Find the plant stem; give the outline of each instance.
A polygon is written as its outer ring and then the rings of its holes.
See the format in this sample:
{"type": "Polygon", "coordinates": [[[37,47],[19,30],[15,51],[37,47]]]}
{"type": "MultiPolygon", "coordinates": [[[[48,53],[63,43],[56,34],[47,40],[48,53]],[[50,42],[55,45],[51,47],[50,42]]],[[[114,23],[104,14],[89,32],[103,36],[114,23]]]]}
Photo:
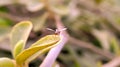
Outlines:
{"type": "MultiPolygon", "coordinates": [[[[59,54],[62,49],[67,41],[68,41],[68,37],[69,37],[66,31],[61,31],[60,34],[61,40],[59,44],[55,47],[51,49],[46,57],[42,63],[39,67],[52,67],[52,66],[59,54]]],[[[56,24],[58,30],[60,30],[64,28],[64,25],[63,25],[59,16],[55,16],[56,24]]]]}

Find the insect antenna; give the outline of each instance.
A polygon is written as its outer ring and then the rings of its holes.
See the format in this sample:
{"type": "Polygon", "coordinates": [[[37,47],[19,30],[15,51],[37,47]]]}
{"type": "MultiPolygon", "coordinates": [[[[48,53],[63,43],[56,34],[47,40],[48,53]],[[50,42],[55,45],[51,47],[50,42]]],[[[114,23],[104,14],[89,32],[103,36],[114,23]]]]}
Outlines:
{"type": "Polygon", "coordinates": [[[50,28],[46,28],[47,30],[55,32],[56,31],[50,28]]]}

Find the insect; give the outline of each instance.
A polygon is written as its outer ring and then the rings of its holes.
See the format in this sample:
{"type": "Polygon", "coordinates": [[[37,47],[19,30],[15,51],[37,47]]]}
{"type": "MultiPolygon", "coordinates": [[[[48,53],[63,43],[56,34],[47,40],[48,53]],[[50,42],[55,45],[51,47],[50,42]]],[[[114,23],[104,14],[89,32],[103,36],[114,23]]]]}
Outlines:
{"type": "Polygon", "coordinates": [[[45,28],[48,30],[52,31],[57,35],[61,33],[59,32],[66,30],[68,28],[62,28],[64,29],[58,30],[59,29],[54,30],[50,28],[45,28]]]}

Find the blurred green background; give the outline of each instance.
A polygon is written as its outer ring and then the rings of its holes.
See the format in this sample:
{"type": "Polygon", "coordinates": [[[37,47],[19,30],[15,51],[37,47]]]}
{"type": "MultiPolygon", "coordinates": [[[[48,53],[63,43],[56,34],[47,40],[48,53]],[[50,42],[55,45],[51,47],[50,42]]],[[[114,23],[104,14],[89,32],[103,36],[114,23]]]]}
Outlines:
{"type": "MultiPolygon", "coordinates": [[[[32,43],[34,42],[41,37],[48,34],[52,34],[55,33],[47,30],[45,29],[47,28],[56,29],[55,22],[53,18],[54,15],[57,15],[61,17],[63,23],[67,29],[67,33],[68,32],[70,36],[69,41],[64,47],[57,59],[57,63],[58,63],[60,67],[100,67],[104,66],[104,64],[108,63],[113,59],[120,56],[120,0],[0,0],[0,57],[8,57],[12,58],[10,50],[11,50],[9,40],[9,35],[11,30],[13,26],[14,25],[19,22],[25,20],[31,20],[34,26],[29,38],[26,48],[32,43]]],[[[39,59],[37,59],[30,63],[29,67],[38,67],[39,63],[41,63],[45,55],[39,57],[39,59]]]]}

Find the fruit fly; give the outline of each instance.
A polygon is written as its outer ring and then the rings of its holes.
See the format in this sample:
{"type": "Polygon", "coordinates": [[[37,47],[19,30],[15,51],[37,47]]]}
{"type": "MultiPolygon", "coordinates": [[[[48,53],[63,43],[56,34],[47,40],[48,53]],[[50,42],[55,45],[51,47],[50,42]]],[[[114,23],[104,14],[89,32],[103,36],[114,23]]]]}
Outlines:
{"type": "Polygon", "coordinates": [[[50,28],[46,28],[46,29],[54,32],[56,36],[57,35],[61,33],[59,32],[66,30],[68,28],[64,28],[60,30],[57,30],[59,29],[54,30],[50,28]]]}

